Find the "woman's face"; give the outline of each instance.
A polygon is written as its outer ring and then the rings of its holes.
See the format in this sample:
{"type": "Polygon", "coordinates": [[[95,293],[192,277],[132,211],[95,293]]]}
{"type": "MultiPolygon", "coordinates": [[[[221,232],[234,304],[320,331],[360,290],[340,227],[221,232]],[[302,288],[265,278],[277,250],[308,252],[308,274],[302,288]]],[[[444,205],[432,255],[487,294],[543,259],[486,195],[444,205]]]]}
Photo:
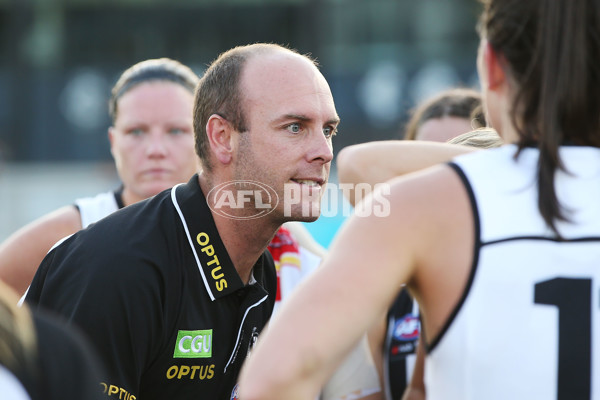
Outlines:
{"type": "Polygon", "coordinates": [[[181,182],[187,182],[196,171],[198,163],[194,148],[194,141],[192,116],[193,104],[193,94],[178,84],[167,81],[151,81],[134,87],[121,96],[118,102],[117,113],[114,125],[109,130],[109,139],[117,170],[124,186],[123,201],[127,205],[152,196],[181,182]]]}
{"type": "Polygon", "coordinates": [[[419,140],[441,142],[445,142],[461,134],[474,130],[470,119],[466,118],[451,116],[444,116],[440,118],[432,118],[424,122],[417,130],[415,140],[419,140]]]}

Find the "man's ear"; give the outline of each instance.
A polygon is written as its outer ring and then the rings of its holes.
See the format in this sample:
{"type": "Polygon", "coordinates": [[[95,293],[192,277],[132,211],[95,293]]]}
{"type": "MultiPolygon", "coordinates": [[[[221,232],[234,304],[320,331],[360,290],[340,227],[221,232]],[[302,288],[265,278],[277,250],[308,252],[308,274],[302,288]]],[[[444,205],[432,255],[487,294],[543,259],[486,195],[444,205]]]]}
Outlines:
{"type": "Polygon", "coordinates": [[[108,138],[110,145],[110,150],[114,157],[113,150],[114,140],[115,131],[114,133],[115,128],[112,126],[108,128],[108,138]]]}
{"type": "Polygon", "coordinates": [[[206,126],[207,137],[212,152],[216,159],[223,164],[228,164],[231,162],[233,149],[232,140],[232,136],[233,128],[229,122],[222,117],[216,114],[210,116],[206,126]]]}
{"type": "Polygon", "coordinates": [[[506,77],[503,65],[503,57],[491,46],[489,42],[485,42],[483,50],[483,59],[485,71],[487,78],[487,82],[488,90],[497,90],[506,82],[506,77]]]}

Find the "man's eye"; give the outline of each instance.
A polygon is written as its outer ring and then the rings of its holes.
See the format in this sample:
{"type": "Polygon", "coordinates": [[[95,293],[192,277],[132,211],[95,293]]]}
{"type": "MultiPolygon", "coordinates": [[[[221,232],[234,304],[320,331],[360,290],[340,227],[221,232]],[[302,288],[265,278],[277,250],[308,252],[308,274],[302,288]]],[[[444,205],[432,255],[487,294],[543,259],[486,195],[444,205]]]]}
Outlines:
{"type": "Polygon", "coordinates": [[[301,128],[300,124],[296,123],[295,123],[288,125],[286,129],[290,132],[293,133],[299,133],[301,129],[301,128]]]}
{"type": "Polygon", "coordinates": [[[323,132],[326,138],[330,138],[336,134],[337,133],[337,129],[332,127],[324,127],[323,130],[323,132]]]}
{"type": "Polygon", "coordinates": [[[140,135],[144,133],[144,130],[140,128],[133,128],[129,130],[128,129],[128,133],[136,136],[140,135]]]}
{"type": "Polygon", "coordinates": [[[169,133],[174,135],[183,134],[184,132],[184,130],[179,128],[173,128],[169,130],[169,133]]]}

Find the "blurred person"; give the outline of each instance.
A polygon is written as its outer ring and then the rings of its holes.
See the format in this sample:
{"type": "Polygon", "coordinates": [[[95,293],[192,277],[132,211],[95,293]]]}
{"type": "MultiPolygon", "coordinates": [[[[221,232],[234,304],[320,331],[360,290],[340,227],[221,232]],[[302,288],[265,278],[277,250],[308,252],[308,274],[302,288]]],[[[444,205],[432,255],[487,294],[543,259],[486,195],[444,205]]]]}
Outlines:
{"type": "MultiPolygon", "coordinates": [[[[402,289],[390,308],[369,331],[368,336],[370,349],[387,399],[400,399],[411,381],[415,364],[422,365],[421,360],[417,360],[420,331],[419,307],[406,289],[402,289]]],[[[351,183],[353,188],[365,188],[359,183],[367,183],[370,188],[389,179],[430,166],[436,163],[448,161],[454,156],[461,154],[462,150],[432,145],[407,145],[402,141],[390,141],[372,142],[346,147],[339,154],[337,160],[339,178],[341,183],[351,183]],[[428,150],[431,154],[422,154],[428,150]]],[[[486,124],[481,102],[481,95],[474,90],[459,88],[446,90],[417,106],[407,126],[408,143],[418,140],[425,143],[458,139],[458,144],[472,137],[471,143],[484,145],[483,137],[487,138],[485,145],[499,146],[502,142],[495,131],[483,128],[467,133],[472,125],[486,124]]],[[[349,190],[344,192],[353,206],[368,192],[349,190]]],[[[420,370],[410,386],[416,390],[422,390],[420,370]]]]}
{"type": "Polygon", "coordinates": [[[0,281],[0,387],[3,400],[60,400],[99,399],[104,398],[99,382],[102,377],[101,369],[96,355],[82,336],[71,327],[66,326],[61,320],[43,312],[30,310],[27,306],[17,307],[18,295],[9,287],[0,281]]]}
{"type": "MultiPolygon", "coordinates": [[[[319,400],[339,400],[343,399],[366,400],[383,400],[383,394],[373,359],[365,336],[346,358],[328,381],[324,384],[319,396],[319,400]]],[[[287,223],[278,230],[268,246],[269,251],[273,257],[277,273],[277,291],[273,317],[277,314],[280,305],[290,297],[298,286],[318,268],[325,253],[316,254],[304,247],[294,239],[296,231],[287,230],[287,226],[296,223],[287,223]]]]}
{"type": "MultiPolygon", "coordinates": [[[[491,128],[480,128],[452,138],[445,144],[423,141],[392,140],[388,141],[377,141],[349,146],[341,150],[336,159],[340,183],[357,185],[367,183],[371,188],[392,178],[420,170],[441,163],[447,162],[457,156],[472,151],[469,147],[483,149],[498,147],[504,143],[496,131],[491,128]]],[[[423,351],[420,336],[419,307],[417,303],[404,286],[390,308],[369,330],[368,337],[371,351],[387,399],[398,399],[413,400],[425,398],[425,390],[423,382],[423,351]]],[[[361,198],[349,196],[348,200],[354,207],[361,198]]],[[[365,192],[357,192],[361,197],[365,192]]]]}
{"type": "Polygon", "coordinates": [[[194,90],[199,78],[191,69],[175,60],[163,58],[142,61],[124,71],[112,89],[108,107],[113,124],[108,130],[108,136],[118,175],[122,183],[117,190],[99,194],[94,197],[77,199],[74,204],[65,206],[39,218],[14,233],[0,245],[0,278],[20,294],[24,293],[46,253],[57,241],[82,229],[120,208],[154,195],[178,183],[185,182],[196,172],[198,161],[194,148],[192,113],[194,90]]]}
{"type": "Polygon", "coordinates": [[[410,117],[404,131],[404,139],[411,140],[420,140],[444,142],[460,134],[482,127],[487,126],[481,105],[481,94],[477,90],[466,88],[451,88],[443,91],[417,105],[410,113],[410,117]]]}
{"type": "MultiPolygon", "coordinates": [[[[265,331],[239,377],[244,400],[277,398],[310,399],[346,352],[391,304],[402,284],[406,284],[420,304],[426,352],[425,377],[428,399],[600,399],[600,374],[592,372],[600,360],[597,331],[600,327],[599,295],[600,291],[600,203],[600,121],[597,115],[600,104],[600,74],[594,61],[600,58],[600,45],[596,33],[600,28],[600,2],[589,0],[529,1],[483,0],[477,63],[487,117],[507,145],[456,157],[451,162],[391,180],[390,196],[391,212],[386,218],[375,216],[351,217],[333,243],[323,266],[299,289],[265,331]]],[[[380,194],[376,192],[359,204],[367,210],[380,194]]]]}
{"type": "MultiPolygon", "coordinates": [[[[33,307],[53,310],[82,328],[99,351],[108,372],[107,386],[116,388],[126,398],[162,399],[237,398],[237,373],[273,310],[277,288],[275,267],[266,247],[282,223],[291,220],[312,221],[318,217],[321,191],[327,181],[332,157],[332,138],[339,122],[329,86],[312,59],[278,45],[256,44],[234,48],[220,55],[207,70],[197,86],[194,103],[195,148],[203,169],[186,183],[120,210],[73,235],[49,252],[37,271],[26,298],[33,307]],[[252,181],[271,188],[279,198],[285,199],[284,187],[288,185],[300,193],[300,201],[286,210],[283,200],[259,218],[254,218],[260,209],[257,198],[241,205],[228,203],[227,196],[217,196],[226,183],[252,181]],[[307,216],[302,209],[315,210],[307,216]]],[[[234,199],[247,192],[244,185],[231,185],[224,193],[234,199]]]]}

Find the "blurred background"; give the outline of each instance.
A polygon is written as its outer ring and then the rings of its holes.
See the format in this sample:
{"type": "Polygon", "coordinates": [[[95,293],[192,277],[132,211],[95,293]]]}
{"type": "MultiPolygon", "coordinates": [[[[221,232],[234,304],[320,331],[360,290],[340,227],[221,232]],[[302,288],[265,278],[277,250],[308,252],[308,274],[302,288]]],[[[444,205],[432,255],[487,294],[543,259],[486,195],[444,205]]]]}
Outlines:
{"type": "MultiPolygon", "coordinates": [[[[418,102],[445,88],[456,86],[477,87],[475,63],[478,40],[475,27],[480,5],[472,0],[0,0],[0,241],[28,222],[75,199],[115,188],[119,184],[109,150],[107,131],[110,122],[107,105],[110,89],[120,73],[130,65],[147,58],[170,57],[189,65],[199,74],[222,52],[234,46],[256,42],[273,42],[284,44],[317,58],[330,85],[342,123],[334,142],[335,152],[350,144],[382,139],[400,138],[408,110],[418,102]]],[[[327,246],[343,217],[328,215],[307,226],[318,240],[327,246]]],[[[334,160],[331,179],[336,180],[334,160]]]]}

